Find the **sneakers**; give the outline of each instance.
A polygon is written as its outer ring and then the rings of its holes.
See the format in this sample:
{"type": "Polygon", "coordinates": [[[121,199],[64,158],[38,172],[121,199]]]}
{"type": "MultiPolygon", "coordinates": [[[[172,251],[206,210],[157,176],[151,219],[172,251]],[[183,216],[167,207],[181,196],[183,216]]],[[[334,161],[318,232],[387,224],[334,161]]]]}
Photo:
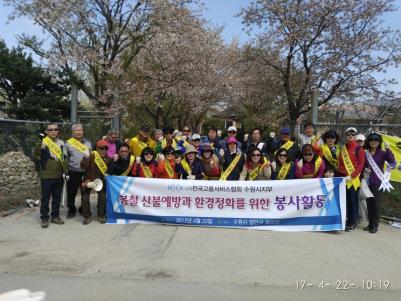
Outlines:
{"type": "Polygon", "coordinates": [[[59,217],[53,217],[50,222],[53,223],[60,225],[64,224],[65,222],[59,217]]]}
{"type": "Polygon", "coordinates": [[[83,225],[87,225],[91,222],[91,218],[89,217],[90,218],[85,218],[82,223],[83,225]]]}
{"type": "Polygon", "coordinates": [[[46,220],[44,219],[42,220],[41,221],[41,227],[44,228],[48,228],[49,224],[49,222],[46,218],[46,220]]]}
{"type": "Polygon", "coordinates": [[[354,224],[352,225],[348,225],[345,227],[345,231],[347,232],[351,232],[355,230],[356,229],[356,225],[354,224]]]}
{"type": "Polygon", "coordinates": [[[102,224],[105,224],[106,220],[106,217],[98,217],[98,222],[102,224]]]}

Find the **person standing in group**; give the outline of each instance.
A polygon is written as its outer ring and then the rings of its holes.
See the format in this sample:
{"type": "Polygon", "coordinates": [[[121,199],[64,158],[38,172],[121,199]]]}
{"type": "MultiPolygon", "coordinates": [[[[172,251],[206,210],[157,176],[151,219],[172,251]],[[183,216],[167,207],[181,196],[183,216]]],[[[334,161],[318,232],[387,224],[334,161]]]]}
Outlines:
{"type": "Polygon", "coordinates": [[[119,140],[119,131],[116,129],[110,129],[108,132],[106,139],[108,144],[108,148],[107,155],[109,158],[113,158],[115,154],[117,154],[119,146],[123,143],[119,140]]]}
{"type": "Polygon", "coordinates": [[[218,147],[218,143],[220,139],[219,138],[217,134],[217,128],[213,127],[208,128],[207,139],[206,143],[209,143],[213,149],[217,149],[218,147]]]}
{"type": "Polygon", "coordinates": [[[99,140],[96,144],[96,150],[92,152],[89,157],[84,157],[81,162],[81,168],[85,170],[84,176],[84,180],[82,183],[82,214],[84,218],[83,223],[84,225],[88,225],[92,221],[91,216],[90,199],[90,195],[92,188],[88,187],[88,183],[92,182],[96,179],[100,179],[103,184],[101,191],[97,191],[98,197],[98,219],[99,223],[104,224],[106,221],[106,187],[105,176],[107,171],[108,165],[112,159],[107,156],[108,146],[108,142],[105,140],[99,140]]]}
{"type": "Polygon", "coordinates": [[[84,172],[85,170],[81,168],[81,162],[84,157],[89,157],[92,150],[92,146],[89,140],[85,139],[84,136],[83,126],[80,124],[74,124],[72,127],[72,137],[66,142],[65,146],[69,160],[69,179],[67,183],[67,202],[68,212],[66,218],[69,219],[73,218],[76,215],[77,209],[75,205],[75,200],[78,189],[79,188],[81,192],[81,204],[82,202],[82,189],[81,184],[83,180],[84,172]]]}
{"type": "Polygon", "coordinates": [[[181,179],[199,180],[204,178],[204,171],[203,167],[202,160],[197,157],[198,152],[193,145],[190,145],[186,148],[185,157],[182,161],[179,157],[176,160],[176,170],[180,175],[181,179]]]}
{"type": "Polygon", "coordinates": [[[301,147],[306,144],[311,144],[315,152],[318,152],[319,149],[321,144],[323,144],[323,141],[321,140],[319,135],[315,135],[315,127],[314,123],[310,122],[305,122],[304,127],[305,134],[301,134],[300,130],[300,126],[302,122],[302,118],[300,117],[296,120],[296,124],[294,130],[294,135],[295,137],[298,141],[301,147]]]}
{"type": "Polygon", "coordinates": [[[365,135],[361,134],[359,134],[356,136],[356,140],[361,147],[364,147],[365,146],[365,142],[366,138],[365,135]]]}
{"type": "Polygon", "coordinates": [[[191,141],[192,133],[192,132],[189,126],[185,125],[183,126],[181,131],[183,140],[189,142],[191,141]]]}
{"type": "Polygon", "coordinates": [[[246,158],[246,161],[243,167],[242,171],[240,175],[240,180],[251,180],[249,181],[258,180],[271,180],[271,162],[264,157],[261,151],[258,147],[253,146],[249,148],[246,158]]]}
{"type": "Polygon", "coordinates": [[[142,150],[141,156],[136,158],[136,162],[133,167],[132,171],[132,175],[135,177],[153,178],[157,178],[157,163],[155,159],[155,154],[152,148],[148,147],[147,147],[142,150]]]}
{"type": "Polygon", "coordinates": [[[51,197],[52,199],[52,209],[50,222],[61,225],[65,223],[60,217],[59,209],[60,209],[62,189],[63,185],[63,174],[68,174],[68,158],[64,143],[62,140],[58,139],[59,129],[57,124],[53,123],[49,123],[47,126],[45,131],[46,135],[36,146],[34,150],[34,154],[37,159],[40,160],[40,173],[42,194],[41,199],[40,209],[41,227],[46,229],[49,225],[49,203],[51,197]]]}
{"type": "Polygon", "coordinates": [[[201,158],[203,163],[204,175],[205,173],[204,179],[207,180],[218,180],[220,176],[220,172],[219,161],[218,156],[214,154],[212,145],[210,144],[202,144],[200,147],[201,158]]]}
{"type": "Polygon", "coordinates": [[[156,142],[152,139],[151,139],[149,134],[151,129],[147,126],[145,125],[141,127],[139,134],[135,137],[129,140],[130,153],[136,157],[142,156],[141,155],[143,150],[148,147],[154,150],[156,146],[156,142]]]}
{"type": "Polygon", "coordinates": [[[244,142],[242,151],[245,153],[249,153],[247,152],[252,148],[259,148],[264,157],[265,156],[267,155],[266,142],[265,144],[262,140],[262,134],[260,129],[258,128],[254,128],[250,131],[249,135],[245,135],[244,138],[244,142]]]}
{"type": "Polygon", "coordinates": [[[218,145],[219,150],[222,149],[225,151],[223,152],[227,152],[228,148],[228,145],[227,140],[230,138],[235,138],[237,142],[237,146],[241,151],[242,147],[242,143],[239,142],[236,137],[237,133],[237,128],[234,126],[230,126],[227,130],[227,136],[226,138],[219,141],[219,147],[218,145]]]}
{"type": "Polygon", "coordinates": [[[168,126],[164,128],[163,127],[163,131],[164,137],[161,143],[156,147],[155,152],[157,154],[161,153],[163,149],[169,146],[173,147],[175,149],[177,145],[175,140],[174,137],[174,128],[168,126]]]}
{"type": "Polygon", "coordinates": [[[282,128],[280,131],[280,137],[276,142],[273,148],[274,152],[274,156],[277,151],[277,150],[281,148],[285,148],[287,152],[288,158],[289,162],[290,161],[296,162],[295,161],[300,155],[300,150],[298,144],[291,140],[290,134],[291,132],[289,128],[282,128]]]}
{"type": "Polygon", "coordinates": [[[191,144],[193,145],[197,152],[199,157],[200,157],[201,153],[200,149],[201,141],[201,137],[200,135],[195,133],[195,134],[192,135],[191,140],[191,144]]]}
{"type": "Polygon", "coordinates": [[[358,217],[359,208],[358,203],[358,193],[360,186],[360,177],[365,165],[365,155],[364,150],[360,146],[355,139],[357,132],[357,128],[351,127],[346,130],[346,139],[345,144],[341,149],[339,157],[339,165],[338,172],[340,176],[346,177],[346,191],[347,213],[347,219],[345,231],[349,232],[355,230],[358,217]]]}
{"type": "Polygon", "coordinates": [[[228,151],[224,151],[224,149],[220,149],[219,153],[222,159],[223,170],[220,177],[220,180],[239,180],[245,161],[245,156],[241,151],[239,146],[240,144],[234,136],[226,138],[227,150],[228,151]]]}
{"type": "Polygon", "coordinates": [[[315,178],[322,178],[325,170],[325,163],[323,159],[315,153],[311,144],[305,144],[302,148],[302,157],[295,162],[296,169],[295,174],[296,178],[300,179],[315,178]]]}
{"type": "Polygon", "coordinates": [[[123,143],[119,146],[118,153],[119,154],[115,154],[112,160],[109,161],[107,173],[110,175],[121,176],[131,176],[132,169],[134,164],[135,164],[135,158],[134,156],[130,154],[128,144],[124,143],[123,143]]]}
{"type": "Polygon", "coordinates": [[[384,164],[386,160],[389,165],[387,169],[396,167],[396,161],[388,143],[384,141],[384,146],[385,150],[380,149],[383,142],[381,135],[377,133],[371,133],[367,138],[365,147],[366,149],[366,168],[368,168],[370,172],[368,182],[369,188],[373,195],[373,197],[366,199],[368,214],[369,225],[363,229],[375,234],[378,230],[380,217],[380,207],[383,190],[386,188],[390,189],[389,174],[389,169],[384,172],[384,164]]]}
{"type": "Polygon", "coordinates": [[[169,179],[178,179],[178,174],[176,171],[175,164],[175,156],[176,152],[174,148],[171,146],[165,146],[167,147],[163,148],[162,152],[159,156],[157,167],[157,174],[158,178],[169,179]]]}
{"type": "Polygon", "coordinates": [[[339,137],[338,133],[334,130],[328,130],[328,131],[324,133],[322,137],[323,143],[320,147],[318,154],[324,161],[326,166],[330,165],[336,169],[338,169],[338,167],[339,163],[338,163],[340,151],[341,149],[339,145],[338,146],[339,137]]]}
{"type": "Polygon", "coordinates": [[[275,158],[275,160],[271,163],[272,169],[272,177],[271,175],[272,180],[283,180],[294,179],[295,177],[295,165],[293,161],[288,160],[288,154],[287,149],[283,148],[281,148],[276,151],[275,158]]]}

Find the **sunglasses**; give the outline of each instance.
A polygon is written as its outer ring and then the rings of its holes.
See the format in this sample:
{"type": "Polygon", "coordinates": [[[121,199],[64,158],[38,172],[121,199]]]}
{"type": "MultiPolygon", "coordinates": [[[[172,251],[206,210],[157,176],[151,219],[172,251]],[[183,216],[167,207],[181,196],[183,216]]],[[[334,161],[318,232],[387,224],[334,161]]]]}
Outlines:
{"type": "Polygon", "coordinates": [[[153,156],[153,153],[147,152],[149,153],[144,153],[144,156],[149,156],[149,155],[153,156]]]}
{"type": "MultiPolygon", "coordinates": [[[[368,141],[375,141],[380,142],[380,139],[378,138],[373,138],[368,141]]],[[[358,141],[359,141],[359,140],[358,139],[358,141]]],[[[362,141],[362,140],[361,139],[361,141],[362,141]]]]}
{"type": "Polygon", "coordinates": [[[261,157],[261,154],[252,154],[252,157],[261,157]]]}
{"type": "Polygon", "coordinates": [[[182,132],[190,132],[190,130],[188,129],[183,129],[182,132]]]}
{"type": "Polygon", "coordinates": [[[200,139],[195,139],[192,141],[196,142],[200,142],[202,140],[200,139]]]}
{"type": "Polygon", "coordinates": [[[58,128],[48,128],[47,130],[52,132],[53,131],[58,131],[58,128]]]}
{"type": "Polygon", "coordinates": [[[165,156],[170,156],[174,155],[174,152],[170,152],[165,154],[167,155],[165,156]]]}
{"type": "Polygon", "coordinates": [[[356,133],[350,132],[351,133],[346,133],[347,136],[356,136],[356,133]]]}
{"type": "Polygon", "coordinates": [[[97,148],[100,150],[108,150],[108,147],[99,147],[101,148],[97,148]]]}
{"type": "Polygon", "coordinates": [[[279,154],[278,153],[278,157],[287,157],[287,154],[283,153],[279,154]]]}
{"type": "Polygon", "coordinates": [[[228,133],[232,134],[236,134],[236,132],[234,131],[228,131],[228,133]]]}
{"type": "Polygon", "coordinates": [[[302,155],[304,156],[313,156],[313,153],[306,153],[304,154],[302,155]]]}

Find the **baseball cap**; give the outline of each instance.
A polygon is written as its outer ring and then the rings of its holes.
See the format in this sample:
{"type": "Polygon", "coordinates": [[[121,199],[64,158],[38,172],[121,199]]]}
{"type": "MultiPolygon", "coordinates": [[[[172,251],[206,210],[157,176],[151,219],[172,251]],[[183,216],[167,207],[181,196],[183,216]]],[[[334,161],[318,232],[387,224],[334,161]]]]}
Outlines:
{"type": "Polygon", "coordinates": [[[229,128],[228,126],[227,132],[233,131],[237,132],[237,130],[235,126],[230,126],[229,128]]]}
{"type": "Polygon", "coordinates": [[[346,129],[346,133],[352,132],[357,133],[358,132],[356,128],[354,127],[350,127],[346,129]]]}
{"type": "Polygon", "coordinates": [[[193,134],[192,136],[192,140],[201,139],[201,136],[198,134],[193,134]]]}
{"type": "Polygon", "coordinates": [[[290,132],[290,128],[283,128],[280,130],[280,134],[290,134],[291,130],[290,132]]]}

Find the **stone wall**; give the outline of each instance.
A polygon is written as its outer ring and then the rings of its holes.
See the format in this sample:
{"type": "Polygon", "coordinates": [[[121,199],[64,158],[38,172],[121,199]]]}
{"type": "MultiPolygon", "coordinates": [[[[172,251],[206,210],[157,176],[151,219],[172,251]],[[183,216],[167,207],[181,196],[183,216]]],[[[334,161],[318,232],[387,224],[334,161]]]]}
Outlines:
{"type": "Polygon", "coordinates": [[[21,152],[9,152],[0,156],[0,209],[6,209],[25,204],[25,199],[36,199],[40,198],[40,180],[35,168],[34,163],[26,156],[21,152]]]}

